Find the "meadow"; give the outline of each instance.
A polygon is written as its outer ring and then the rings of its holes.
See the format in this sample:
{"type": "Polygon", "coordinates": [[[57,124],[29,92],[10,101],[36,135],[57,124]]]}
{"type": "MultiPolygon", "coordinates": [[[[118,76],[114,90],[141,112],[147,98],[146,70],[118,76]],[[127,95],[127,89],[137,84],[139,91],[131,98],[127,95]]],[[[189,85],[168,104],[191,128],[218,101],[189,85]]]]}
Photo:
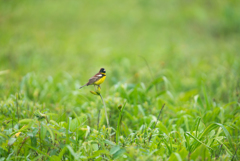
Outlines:
{"type": "Polygon", "coordinates": [[[230,1],[184,0],[179,1],[175,0],[164,1],[150,0],[130,0],[116,1],[112,0],[98,1],[60,1],[0,0],[0,161],[19,160],[125,160],[131,161],[154,160],[182,161],[199,160],[240,160],[240,52],[240,2],[235,0],[230,1]],[[105,67],[107,76],[105,82],[101,85],[101,89],[94,93],[94,87],[90,86],[79,89],[91,77],[98,72],[101,67],[105,67]],[[105,118],[109,119],[109,126],[105,118]]]}

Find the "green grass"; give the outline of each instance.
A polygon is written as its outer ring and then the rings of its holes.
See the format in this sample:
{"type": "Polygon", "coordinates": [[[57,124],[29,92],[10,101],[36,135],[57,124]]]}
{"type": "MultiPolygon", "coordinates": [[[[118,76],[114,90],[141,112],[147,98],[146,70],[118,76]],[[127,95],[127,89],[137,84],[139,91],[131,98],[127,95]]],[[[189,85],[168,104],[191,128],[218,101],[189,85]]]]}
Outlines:
{"type": "Polygon", "coordinates": [[[240,3],[236,1],[217,1],[211,2],[203,0],[192,1],[182,0],[159,1],[155,0],[127,1],[53,1],[6,1],[0,0],[0,161],[7,160],[159,160],[240,160],[239,142],[240,132],[240,74],[240,46],[240,3]],[[100,97],[89,93],[95,89],[91,86],[77,89],[82,85],[103,66],[107,72],[107,78],[102,85],[101,94],[106,105],[110,128],[108,128],[103,103],[100,97]],[[157,118],[164,103],[165,105],[159,118],[157,118]]]}

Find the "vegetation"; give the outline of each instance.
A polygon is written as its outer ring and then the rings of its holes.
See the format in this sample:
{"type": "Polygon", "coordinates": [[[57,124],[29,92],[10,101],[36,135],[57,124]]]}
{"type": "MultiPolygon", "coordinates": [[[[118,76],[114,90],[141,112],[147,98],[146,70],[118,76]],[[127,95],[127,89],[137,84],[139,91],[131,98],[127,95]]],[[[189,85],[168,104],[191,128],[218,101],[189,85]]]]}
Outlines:
{"type": "Polygon", "coordinates": [[[91,1],[33,1],[28,0],[18,1],[6,1],[0,0],[0,129],[0,161],[17,160],[166,160],[240,160],[239,140],[240,134],[240,62],[239,47],[240,37],[240,1],[215,1],[199,0],[193,1],[181,0],[159,1],[155,0],[91,1]],[[103,66],[107,72],[107,77],[100,90],[94,92],[94,86],[89,86],[79,90],[80,86],[87,82],[103,66]],[[107,123],[109,119],[109,128],[107,123]]]}

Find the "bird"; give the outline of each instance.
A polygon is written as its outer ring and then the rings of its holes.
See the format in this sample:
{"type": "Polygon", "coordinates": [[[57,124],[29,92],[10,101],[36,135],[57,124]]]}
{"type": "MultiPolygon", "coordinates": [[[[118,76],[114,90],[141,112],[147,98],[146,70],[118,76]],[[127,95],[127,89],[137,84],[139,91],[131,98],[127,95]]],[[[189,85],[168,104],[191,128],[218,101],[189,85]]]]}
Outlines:
{"type": "Polygon", "coordinates": [[[104,81],[106,77],[106,70],[103,68],[101,68],[97,74],[96,74],[92,77],[91,77],[87,83],[79,88],[80,89],[84,87],[85,86],[94,85],[94,88],[96,84],[99,88],[101,83],[102,84],[104,81]]]}

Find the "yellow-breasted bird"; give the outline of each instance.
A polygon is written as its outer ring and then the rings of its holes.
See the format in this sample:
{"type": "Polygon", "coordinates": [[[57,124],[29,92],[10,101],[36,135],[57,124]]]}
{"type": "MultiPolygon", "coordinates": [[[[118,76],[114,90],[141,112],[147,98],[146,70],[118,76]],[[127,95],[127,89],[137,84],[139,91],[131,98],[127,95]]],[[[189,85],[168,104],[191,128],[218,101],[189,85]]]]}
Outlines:
{"type": "Polygon", "coordinates": [[[100,83],[101,85],[104,81],[106,77],[106,70],[103,68],[101,68],[99,72],[89,79],[88,83],[87,83],[79,88],[80,89],[85,86],[94,85],[95,86],[96,85],[100,87],[100,83]]]}

